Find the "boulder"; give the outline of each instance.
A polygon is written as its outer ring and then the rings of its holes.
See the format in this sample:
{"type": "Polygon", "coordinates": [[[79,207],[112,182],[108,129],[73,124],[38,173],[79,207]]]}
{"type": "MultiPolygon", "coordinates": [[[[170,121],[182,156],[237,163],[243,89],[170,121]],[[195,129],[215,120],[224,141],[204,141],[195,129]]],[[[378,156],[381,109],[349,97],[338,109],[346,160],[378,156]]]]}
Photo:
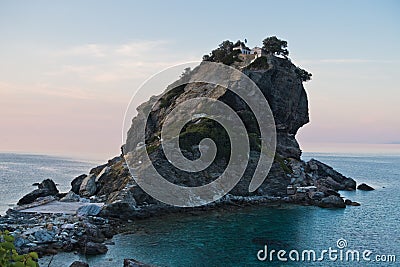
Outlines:
{"type": "Polygon", "coordinates": [[[323,198],[318,203],[317,202],[318,206],[325,208],[345,208],[346,206],[342,198],[338,197],[339,196],[330,195],[330,196],[323,198]]]}
{"type": "Polygon", "coordinates": [[[89,176],[84,178],[81,184],[79,191],[79,195],[84,197],[88,197],[93,196],[96,192],[96,188],[97,190],[95,179],[96,181],[96,176],[92,174],[92,175],[89,176]]]}
{"type": "Polygon", "coordinates": [[[325,194],[330,196],[331,195],[339,197],[341,196],[340,193],[339,193],[336,191],[331,189],[327,189],[325,192],[325,194]]]}
{"type": "Polygon", "coordinates": [[[79,261],[75,261],[68,267],[89,267],[89,264],[84,262],[79,261]]]}
{"type": "Polygon", "coordinates": [[[69,191],[64,197],[59,200],[61,202],[79,202],[80,200],[80,199],[79,195],[78,195],[72,191],[69,191]]]}
{"type": "Polygon", "coordinates": [[[80,216],[95,216],[99,214],[101,210],[101,206],[100,208],[99,206],[94,204],[89,204],[91,205],[87,205],[80,207],[77,211],[77,215],[80,216]]]}
{"type": "Polygon", "coordinates": [[[96,243],[89,241],[81,247],[81,253],[85,255],[98,255],[107,253],[108,249],[106,245],[101,243],[96,243]]]}
{"type": "Polygon", "coordinates": [[[325,193],[320,191],[317,191],[315,192],[312,191],[308,193],[310,199],[317,200],[319,200],[325,197],[325,193]]]}
{"type": "Polygon", "coordinates": [[[342,186],[342,185],[333,179],[332,177],[328,176],[325,180],[325,182],[328,188],[332,188],[333,189],[338,190],[343,187],[342,186]]]}
{"type": "Polygon", "coordinates": [[[308,162],[307,162],[305,170],[313,175],[313,178],[315,178],[319,184],[323,184],[327,187],[334,190],[356,190],[356,182],[351,178],[346,177],[340,173],[336,171],[331,167],[315,159],[312,159],[308,162]]]}
{"type": "Polygon", "coordinates": [[[140,262],[134,259],[124,259],[123,267],[154,267],[154,265],[151,265],[140,262]]]}
{"type": "Polygon", "coordinates": [[[347,199],[343,202],[345,202],[345,205],[350,206],[360,206],[360,203],[351,201],[350,199],[347,199]]]}
{"type": "Polygon", "coordinates": [[[157,203],[157,201],[145,192],[139,186],[135,185],[130,188],[129,191],[134,199],[136,203],[136,205],[140,205],[153,204],[157,203]]]}
{"type": "Polygon", "coordinates": [[[123,190],[110,195],[110,197],[106,204],[103,208],[102,211],[102,215],[104,215],[112,217],[117,217],[121,218],[125,216],[129,217],[129,216],[136,208],[136,202],[130,190],[125,189],[123,190]]]}
{"type": "Polygon", "coordinates": [[[79,176],[74,179],[73,180],[71,183],[71,191],[75,193],[75,194],[79,194],[80,187],[83,181],[87,176],[86,174],[83,174],[79,176]]]}
{"type": "Polygon", "coordinates": [[[18,202],[17,205],[22,205],[29,204],[35,201],[37,198],[42,197],[52,196],[56,196],[59,192],[53,180],[49,179],[47,179],[42,181],[42,182],[38,184],[38,189],[36,189],[22,197],[18,202]]]}
{"type": "Polygon", "coordinates": [[[375,190],[374,188],[364,183],[363,183],[359,185],[358,185],[357,189],[359,190],[366,191],[370,191],[375,190]]]}
{"type": "Polygon", "coordinates": [[[30,243],[30,241],[25,238],[23,238],[19,236],[15,238],[14,244],[16,248],[20,248],[30,243]]]}
{"type": "Polygon", "coordinates": [[[61,225],[61,229],[74,229],[75,228],[75,224],[68,223],[66,224],[61,225]]]}
{"type": "Polygon", "coordinates": [[[55,233],[50,231],[44,230],[39,230],[33,234],[35,238],[38,243],[50,243],[54,241],[54,237],[55,233]]]}
{"type": "Polygon", "coordinates": [[[49,191],[50,195],[55,195],[59,193],[59,191],[56,186],[56,185],[53,180],[49,179],[46,179],[39,183],[38,188],[40,189],[49,191]]]}

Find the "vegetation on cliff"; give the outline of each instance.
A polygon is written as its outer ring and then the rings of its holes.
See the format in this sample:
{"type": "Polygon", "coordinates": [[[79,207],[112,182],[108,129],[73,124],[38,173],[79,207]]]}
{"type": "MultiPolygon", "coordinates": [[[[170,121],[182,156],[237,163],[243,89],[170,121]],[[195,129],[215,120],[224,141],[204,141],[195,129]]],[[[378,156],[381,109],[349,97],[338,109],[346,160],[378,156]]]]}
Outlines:
{"type": "MultiPolygon", "coordinates": [[[[288,45],[287,41],[279,39],[275,36],[271,36],[264,39],[262,43],[263,44],[261,50],[259,47],[256,52],[255,48],[251,50],[244,43],[239,40],[235,43],[229,40],[223,41],[216,49],[212,50],[210,54],[203,56],[203,61],[209,61],[221,63],[231,66],[236,62],[242,62],[240,56],[242,52],[241,48],[247,51],[255,57],[252,62],[243,68],[249,70],[264,69],[268,69],[269,67],[268,61],[266,55],[277,56],[283,56],[286,60],[290,61],[289,57],[289,51],[287,47],[288,45]],[[255,54],[261,52],[261,55],[255,56],[255,54]]],[[[295,72],[300,80],[304,82],[311,80],[312,74],[303,69],[299,67],[296,67],[295,72]]]]}

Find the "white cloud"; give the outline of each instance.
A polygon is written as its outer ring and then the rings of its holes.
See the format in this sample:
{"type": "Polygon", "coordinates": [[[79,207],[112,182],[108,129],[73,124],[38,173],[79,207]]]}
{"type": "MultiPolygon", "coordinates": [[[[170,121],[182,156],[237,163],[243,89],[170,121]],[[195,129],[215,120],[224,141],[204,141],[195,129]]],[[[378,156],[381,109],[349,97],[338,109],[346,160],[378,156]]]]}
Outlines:
{"type": "Polygon", "coordinates": [[[143,41],[139,41],[131,42],[123,44],[86,44],[64,48],[65,49],[53,51],[52,55],[60,57],[71,56],[93,58],[127,57],[132,58],[141,57],[147,53],[156,51],[161,49],[163,50],[172,43],[164,40],[156,41],[151,41],[145,40],[143,41]]]}
{"type": "Polygon", "coordinates": [[[343,58],[341,59],[324,59],[320,60],[320,62],[325,63],[392,63],[393,61],[382,60],[364,59],[355,59],[347,58],[343,58]]]}
{"type": "Polygon", "coordinates": [[[117,82],[132,80],[139,80],[143,81],[151,75],[167,67],[181,63],[198,59],[192,55],[177,53],[172,53],[171,42],[163,40],[159,41],[140,41],[114,45],[108,44],[92,44],[70,47],[52,53],[52,57],[57,57],[58,67],[47,72],[45,74],[54,78],[64,78],[73,77],[82,81],[94,83],[117,82]]]}
{"type": "Polygon", "coordinates": [[[349,58],[339,58],[335,59],[334,58],[330,59],[319,59],[305,60],[301,60],[297,61],[298,63],[303,64],[321,64],[330,63],[349,64],[368,63],[384,64],[385,63],[396,63],[396,61],[386,60],[365,59],[349,58]]]}

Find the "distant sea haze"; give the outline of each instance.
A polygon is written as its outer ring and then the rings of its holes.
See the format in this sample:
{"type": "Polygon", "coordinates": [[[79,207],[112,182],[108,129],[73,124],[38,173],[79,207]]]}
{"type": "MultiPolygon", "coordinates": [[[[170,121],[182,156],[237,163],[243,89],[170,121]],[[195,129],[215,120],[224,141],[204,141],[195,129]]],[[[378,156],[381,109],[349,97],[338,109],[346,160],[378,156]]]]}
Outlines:
{"type": "Polygon", "coordinates": [[[365,154],[396,155],[400,155],[400,142],[389,143],[385,144],[361,143],[320,143],[308,142],[302,141],[301,136],[298,141],[302,150],[308,152],[313,152],[336,153],[359,154],[365,154]]]}

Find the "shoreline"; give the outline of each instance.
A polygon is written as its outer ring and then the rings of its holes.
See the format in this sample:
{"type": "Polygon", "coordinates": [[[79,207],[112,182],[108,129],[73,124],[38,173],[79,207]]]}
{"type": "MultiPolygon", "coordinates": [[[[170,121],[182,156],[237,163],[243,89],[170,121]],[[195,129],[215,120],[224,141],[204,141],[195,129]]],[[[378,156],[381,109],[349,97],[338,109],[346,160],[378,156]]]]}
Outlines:
{"type": "Polygon", "coordinates": [[[112,245],[112,239],[114,235],[131,233],[133,228],[133,224],[136,219],[141,221],[153,218],[161,219],[165,216],[199,216],[212,212],[234,212],[238,210],[249,208],[275,208],[303,206],[315,206],[308,202],[292,202],[274,197],[240,197],[238,198],[230,198],[230,201],[218,201],[209,205],[191,208],[165,207],[161,208],[156,205],[139,210],[128,218],[117,218],[102,216],[101,214],[95,215],[86,215],[82,216],[75,214],[53,213],[37,213],[27,212],[10,209],[6,212],[6,215],[0,216],[0,231],[8,230],[14,236],[17,250],[22,253],[28,253],[34,251],[38,253],[40,257],[57,254],[59,252],[79,253],[83,255],[97,255],[107,253],[107,245],[112,245]]]}

